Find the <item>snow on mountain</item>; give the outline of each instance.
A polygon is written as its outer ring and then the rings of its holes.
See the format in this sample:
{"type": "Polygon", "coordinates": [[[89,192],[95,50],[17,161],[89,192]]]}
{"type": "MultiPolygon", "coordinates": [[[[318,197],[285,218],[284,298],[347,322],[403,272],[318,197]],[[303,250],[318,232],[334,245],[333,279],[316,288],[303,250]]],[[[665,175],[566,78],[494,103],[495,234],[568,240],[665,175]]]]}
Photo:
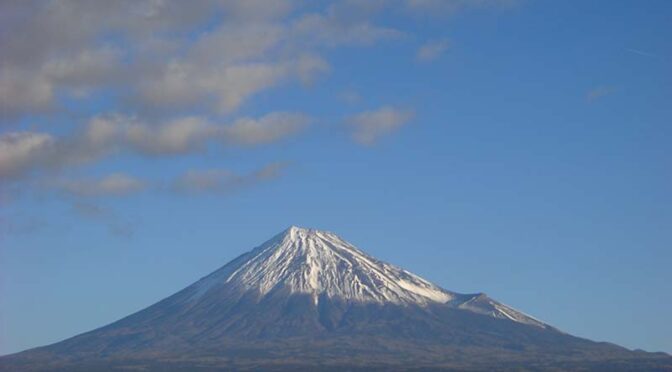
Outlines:
{"type": "Polygon", "coordinates": [[[518,368],[535,370],[670,370],[672,359],[667,355],[632,351],[607,343],[597,343],[569,335],[482,294],[460,294],[446,290],[400,268],[377,260],[332,233],[292,227],[193,284],[137,312],[110,324],[47,346],[0,358],[0,371],[77,371],[120,370],[162,371],[249,370],[400,370],[415,369],[496,370],[518,368]]]}
{"type": "Polygon", "coordinates": [[[393,265],[377,260],[330,232],[292,226],[267,242],[238,258],[194,284],[192,300],[196,301],[214,289],[225,286],[243,292],[256,292],[260,299],[278,290],[311,295],[316,305],[322,295],[349,302],[427,306],[431,304],[445,304],[469,311],[545,328],[546,324],[489,298],[483,294],[464,295],[446,290],[414,274],[393,265]]]}

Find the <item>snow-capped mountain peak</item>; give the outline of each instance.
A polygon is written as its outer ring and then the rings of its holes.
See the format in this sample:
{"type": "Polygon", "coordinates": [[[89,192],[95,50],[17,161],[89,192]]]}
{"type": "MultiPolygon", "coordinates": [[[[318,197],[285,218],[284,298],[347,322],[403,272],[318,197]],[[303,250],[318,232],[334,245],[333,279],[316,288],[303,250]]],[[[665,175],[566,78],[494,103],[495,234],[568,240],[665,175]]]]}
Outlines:
{"type": "Polygon", "coordinates": [[[283,232],[247,254],[240,257],[203,280],[201,293],[213,286],[224,283],[247,290],[256,290],[263,296],[275,290],[288,290],[292,293],[312,294],[316,302],[321,294],[347,301],[407,304],[426,304],[432,302],[445,303],[454,298],[453,294],[436,286],[421,278],[397,267],[378,261],[330,232],[292,226],[283,232]]]}
{"type": "Polygon", "coordinates": [[[0,358],[0,371],[51,370],[105,370],[118,365],[140,370],[191,370],[204,368],[215,370],[257,369],[363,369],[372,367],[392,370],[427,367],[431,368],[462,367],[462,360],[478,360],[480,364],[466,365],[464,369],[486,370],[521,365],[521,361],[530,361],[532,369],[564,369],[583,366],[574,363],[585,359],[587,369],[604,366],[599,362],[613,360],[614,364],[603,365],[634,370],[662,370],[672,362],[602,343],[595,343],[565,334],[483,294],[461,294],[445,290],[411,273],[373,258],[334,234],[318,230],[291,227],[262,245],[238,257],[220,269],[178,292],[144,309],[108,325],[48,346],[0,358]],[[351,361],[364,361],[361,367],[351,361]]]}
{"type": "Polygon", "coordinates": [[[427,306],[433,304],[442,304],[469,311],[532,325],[547,327],[544,323],[493,300],[482,294],[460,294],[446,290],[414,274],[395,266],[375,259],[331,232],[292,226],[253,250],[236,258],[228,264],[192,285],[193,299],[197,301],[211,291],[224,288],[247,294],[254,293],[260,299],[278,293],[301,294],[310,295],[316,305],[324,295],[331,299],[347,302],[427,306]]]}

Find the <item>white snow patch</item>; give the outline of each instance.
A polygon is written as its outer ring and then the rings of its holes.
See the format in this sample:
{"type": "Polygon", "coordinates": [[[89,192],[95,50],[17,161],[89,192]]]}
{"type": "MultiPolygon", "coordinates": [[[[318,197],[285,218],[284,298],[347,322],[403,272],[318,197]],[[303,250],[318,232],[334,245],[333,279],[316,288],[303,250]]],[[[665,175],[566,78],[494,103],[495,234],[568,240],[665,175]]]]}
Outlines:
{"type": "Polygon", "coordinates": [[[277,236],[251,252],[239,262],[234,261],[197,283],[194,297],[198,298],[218,285],[225,284],[245,290],[255,290],[262,296],[276,289],[282,288],[294,293],[304,293],[312,295],[316,305],[320,294],[349,301],[384,303],[415,304],[425,305],[432,302],[446,302],[453,298],[453,294],[399,268],[379,261],[361,251],[332,233],[295,227],[291,227],[282,234],[277,236]]]}
{"type": "Polygon", "coordinates": [[[280,290],[310,295],[316,307],[322,294],[338,300],[370,303],[389,303],[425,306],[434,303],[448,303],[461,309],[499,318],[506,318],[516,322],[543,327],[547,326],[542,322],[479,294],[460,302],[466,296],[445,290],[416,275],[395,266],[377,260],[332,233],[293,226],[249,253],[241,256],[193,285],[192,300],[196,300],[219,287],[243,292],[252,291],[263,297],[274,291],[280,290]]]}

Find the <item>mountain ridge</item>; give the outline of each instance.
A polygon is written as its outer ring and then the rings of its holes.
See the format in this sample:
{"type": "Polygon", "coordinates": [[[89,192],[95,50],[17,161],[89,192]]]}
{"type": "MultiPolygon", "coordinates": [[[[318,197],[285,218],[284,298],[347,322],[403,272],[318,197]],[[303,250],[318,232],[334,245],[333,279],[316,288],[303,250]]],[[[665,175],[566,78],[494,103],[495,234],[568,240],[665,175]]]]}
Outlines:
{"type": "Polygon", "coordinates": [[[0,371],[34,370],[57,371],[136,369],[154,370],[289,369],[371,368],[394,369],[418,368],[461,369],[499,369],[503,366],[534,369],[601,368],[624,371],[643,366],[650,370],[672,367],[672,358],[666,355],[630,351],[617,345],[594,342],[566,334],[545,323],[479,293],[465,294],[449,291],[401,268],[378,260],[332,233],[292,226],[269,240],[167,298],[111,324],[51,345],[0,358],[0,371]]]}
{"type": "Polygon", "coordinates": [[[350,301],[384,303],[389,302],[405,305],[412,304],[424,306],[431,302],[447,304],[463,309],[545,328],[550,326],[537,319],[489,298],[484,293],[462,294],[444,289],[402,268],[376,259],[329,231],[299,227],[293,225],[256,248],[195,283],[197,293],[194,297],[201,296],[215,285],[227,284],[241,287],[245,290],[258,290],[262,297],[274,288],[289,288],[290,292],[311,294],[317,305],[321,293],[350,301]]]}

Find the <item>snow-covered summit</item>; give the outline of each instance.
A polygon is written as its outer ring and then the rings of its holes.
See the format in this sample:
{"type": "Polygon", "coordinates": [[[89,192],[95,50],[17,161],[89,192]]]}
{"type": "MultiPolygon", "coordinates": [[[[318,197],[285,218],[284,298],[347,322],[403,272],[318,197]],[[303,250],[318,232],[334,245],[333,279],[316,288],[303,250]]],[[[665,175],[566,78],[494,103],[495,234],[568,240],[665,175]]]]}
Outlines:
{"type": "Polygon", "coordinates": [[[493,300],[482,294],[466,295],[448,291],[414,274],[395,266],[375,259],[331,232],[292,226],[253,250],[240,256],[218,270],[194,284],[194,299],[200,298],[209,292],[219,288],[233,289],[240,293],[256,293],[260,298],[279,292],[310,295],[316,305],[322,296],[346,302],[410,305],[444,304],[469,311],[529,324],[546,326],[541,322],[493,300]]]}
{"type": "Polygon", "coordinates": [[[453,294],[440,288],[413,274],[394,266],[378,261],[330,232],[292,226],[283,232],[247,254],[240,257],[208,277],[204,278],[203,285],[205,289],[223,283],[258,292],[263,296],[276,289],[286,289],[293,293],[311,294],[316,302],[320,294],[345,300],[352,300],[361,302],[426,304],[430,302],[446,303],[453,298],[453,294]]]}

